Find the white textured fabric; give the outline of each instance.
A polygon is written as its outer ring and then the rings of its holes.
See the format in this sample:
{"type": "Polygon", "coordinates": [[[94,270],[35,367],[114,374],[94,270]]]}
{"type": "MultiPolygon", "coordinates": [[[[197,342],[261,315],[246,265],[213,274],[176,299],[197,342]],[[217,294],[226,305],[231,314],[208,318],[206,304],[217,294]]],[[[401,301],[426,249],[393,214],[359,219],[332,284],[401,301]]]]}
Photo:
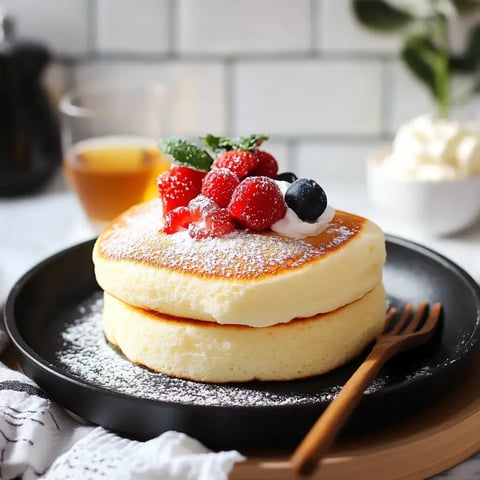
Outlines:
{"type": "MultiPolygon", "coordinates": [[[[113,434],[100,427],[86,426],[79,423],[48,399],[45,393],[28,378],[0,363],[0,480],[10,480],[20,478],[24,480],[40,479],[49,480],[91,480],[104,479],[127,480],[156,480],[160,479],[185,480],[226,480],[235,462],[244,460],[237,451],[212,452],[197,441],[182,433],[170,431],[146,442],[131,441],[113,434]]],[[[0,328],[0,354],[7,344],[5,332],[0,328]]]]}

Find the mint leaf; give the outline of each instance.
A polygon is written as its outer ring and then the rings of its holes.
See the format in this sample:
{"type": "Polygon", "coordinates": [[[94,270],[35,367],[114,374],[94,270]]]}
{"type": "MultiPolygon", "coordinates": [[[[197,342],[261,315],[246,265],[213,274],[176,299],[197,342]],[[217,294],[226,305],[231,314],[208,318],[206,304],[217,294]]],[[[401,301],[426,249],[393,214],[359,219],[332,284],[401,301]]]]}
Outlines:
{"type": "Polygon", "coordinates": [[[268,136],[264,134],[253,134],[248,137],[241,137],[236,140],[238,148],[242,150],[254,150],[258,148],[263,142],[263,141],[268,140],[268,136]]]}
{"type": "Polygon", "coordinates": [[[247,137],[230,138],[228,137],[220,137],[209,134],[201,138],[201,139],[209,149],[216,153],[223,151],[238,150],[252,151],[257,149],[263,142],[268,139],[268,136],[263,134],[253,134],[247,137]]]}
{"type": "Polygon", "coordinates": [[[213,161],[212,157],[205,150],[200,148],[196,145],[185,140],[176,138],[170,138],[159,142],[159,149],[164,153],[173,157],[173,163],[203,171],[209,171],[213,161]]]}
{"type": "Polygon", "coordinates": [[[228,150],[232,150],[234,148],[233,143],[231,139],[227,137],[221,137],[215,136],[211,134],[208,134],[204,137],[200,138],[208,148],[215,152],[228,150]]]}

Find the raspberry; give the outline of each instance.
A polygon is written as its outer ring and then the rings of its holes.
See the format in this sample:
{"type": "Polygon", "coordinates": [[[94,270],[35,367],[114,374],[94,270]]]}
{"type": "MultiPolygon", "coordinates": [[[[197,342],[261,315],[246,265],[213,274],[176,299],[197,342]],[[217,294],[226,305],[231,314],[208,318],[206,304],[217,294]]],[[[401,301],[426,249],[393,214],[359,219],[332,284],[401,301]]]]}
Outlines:
{"type": "Polygon", "coordinates": [[[200,215],[195,214],[189,207],[181,206],[173,209],[166,214],[163,229],[162,229],[164,233],[171,234],[176,232],[183,228],[187,228],[190,223],[199,219],[200,219],[200,215]]]}
{"type": "Polygon", "coordinates": [[[243,179],[258,163],[258,159],[253,152],[241,150],[232,150],[230,151],[226,151],[220,154],[213,162],[212,169],[225,168],[236,174],[239,179],[243,179]]]}
{"type": "Polygon", "coordinates": [[[228,206],[234,189],[238,186],[239,180],[236,174],[225,168],[216,168],[209,172],[204,179],[201,192],[202,194],[216,202],[217,206],[224,208],[228,206]]]}
{"type": "Polygon", "coordinates": [[[164,215],[175,208],[181,206],[185,206],[195,197],[201,192],[202,181],[207,172],[197,170],[183,166],[173,165],[171,169],[160,175],[157,179],[157,184],[163,207],[164,215]]]}
{"type": "Polygon", "coordinates": [[[282,194],[277,184],[270,178],[263,176],[256,176],[254,177],[249,177],[242,181],[233,193],[228,209],[233,218],[246,227],[255,230],[261,230],[269,228],[278,220],[286,214],[286,205],[282,194]]]}
{"type": "Polygon", "coordinates": [[[255,168],[249,172],[249,175],[254,176],[266,176],[275,179],[278,173],[278,163],[276,159],[269,153],[265,151],[261,150],[256,150],[255,154],[259,161],[255,168]]]}
{"type": "Polygon", "coordinates": [[[211,199],[201,194],[192,199],[187,206],[200,218],[201,217],[203,218],[209,211],[214,210],[219,208],[217,204],[211,199]]]}
{"type": "Polygon", "coordinates": [[[177,232],[183,228],[187,228],[190,236],[195,239],[210,238],[217,237],[235,230],[235,222],[227,210],[218,206],[214,201],[202,195],[198,195],[186,206],[177,207],[170,211],[165,216],[165,222],[162,230],[164,233],[171,234],[177,232]]]}
{"type": "Polygon", "coordinates": [[[227,210],[223,208],[218,208],[207,211],[204,217],[204,226],[197,223],[190,223],[188,230],[191,237],[197,239],[217,237],[232,232],[235,228],[235,224],[233,219],[227,210]]]}

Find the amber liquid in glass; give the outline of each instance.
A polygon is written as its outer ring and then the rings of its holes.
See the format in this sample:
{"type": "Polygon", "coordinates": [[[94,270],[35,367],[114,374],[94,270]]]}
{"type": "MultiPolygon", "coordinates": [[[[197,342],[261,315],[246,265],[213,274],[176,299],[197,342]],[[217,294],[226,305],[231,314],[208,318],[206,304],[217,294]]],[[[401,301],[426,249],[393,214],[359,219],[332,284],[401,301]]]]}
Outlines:
{"type": "Polygon", "coordinates": [[[115,217],[133,205],[154,198],[157,194],[156,177],[171,166],[152,141],[135,137],[103,137],[80,142],[72,147],[67,153],[64,163],[65,174],[68,181],[77,194],[79,199],[88,218],[94,227],[99,230],[115,217]]]}

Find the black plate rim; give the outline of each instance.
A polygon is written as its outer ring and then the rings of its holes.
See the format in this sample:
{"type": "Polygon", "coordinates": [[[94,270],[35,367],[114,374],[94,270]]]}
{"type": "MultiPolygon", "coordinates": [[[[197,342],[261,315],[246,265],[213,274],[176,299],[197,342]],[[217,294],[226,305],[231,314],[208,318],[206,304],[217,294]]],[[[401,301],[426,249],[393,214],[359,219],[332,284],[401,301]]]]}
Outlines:
{"type": "MultiPolygon", "coordinates": [[[[161,407],[179,407],[178,402],[173,402],[132,396],[128,394],[107,389],[85,380],[80,379],[51,364],[29,346],[20,334],[15,321],[14,310],[15,301],[24,286],[36,273],[55,260],[87,245],[94,242],[97,238],[92,238],[64,249],[46,258],[35,265],[20,277],[11,289],[4,307],[4,320],[6,331],[16,350],[27,359],[43,371],[65,382],[90,391],[94,394],[100,394],[113,397],[123,400],[131,400],[161,407]]],[[[439,263],[446,268],[455,272],[467,285],[479,306],[479,312],[475,324],[468,339],[468,347],[451,363],[447,365],[440,365],[431,369],[431,375],[427,378],[432,378],[440,371],[455,368],[458,362],[472,355],[480,345],[480,287],[469,273],[457,264],[445,256],[426,246],[411,240],[391,234],[385,234],[386,244],[397,245],[425,256],[439,263]]],[[[193,410],[212,411],[220,409],[245,411],[252,410],[259,412],[266,410],[290,411],[298,409],[305,409],[306,404],[293,404],[262,406],[248,405],[234,405],[226,406],[187,404],[181,404],[186,408],[193,410]]],[[[404,387],[405,382],[385,387],[382,392],[392,394],[404,387]]],[[[425,380],[421,377],[408,379],[409,384],[414,385],[425,380]]],[[[371,396],[375,397],[375,391],[371,396]]]]}

